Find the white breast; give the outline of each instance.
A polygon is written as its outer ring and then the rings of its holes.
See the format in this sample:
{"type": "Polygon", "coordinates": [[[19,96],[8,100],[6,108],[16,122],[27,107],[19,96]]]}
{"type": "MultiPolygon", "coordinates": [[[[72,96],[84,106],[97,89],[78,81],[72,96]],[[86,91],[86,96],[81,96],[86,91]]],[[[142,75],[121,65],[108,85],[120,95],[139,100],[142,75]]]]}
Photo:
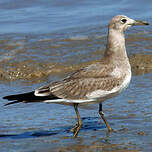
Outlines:
{"type": "Polygon", "coordinates": [[[121,69],[117,67],[115,68],[114,69],[111,73],[110,75],[113,77],[117,78],[121,78],[122,77],[122,73],[123,73],[122,69],[121,69]]]}

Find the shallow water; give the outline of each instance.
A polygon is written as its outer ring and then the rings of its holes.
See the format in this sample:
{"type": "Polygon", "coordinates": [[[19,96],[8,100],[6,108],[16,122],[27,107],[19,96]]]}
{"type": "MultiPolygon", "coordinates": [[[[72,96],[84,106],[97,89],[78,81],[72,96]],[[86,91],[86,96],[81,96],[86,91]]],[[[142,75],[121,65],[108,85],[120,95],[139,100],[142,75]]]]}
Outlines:
{"type": "MultiPolygon", "coordinates": [[[[71,147],[72,149],[79,148],[80,145],[83,151],[87,151],[88,148],[85,146],[95,146],[93,147],[89,147],[92,151],[96,151],[98,148],[107,151],[110,149],[114,151],[121,150],[125,151],[129,150],[150,151],[152,150],[152,143],[151,139],[152,135],[151,131],[152,121],[151,101],[152,79],[152,74],[148,74],[140,76],[133,76],[132,82],[127,90],[119,96],[105,102],[104,105],[104,111],[107,118],[109,122],[114,130],[108,137],[107,130],[103,122],[100,118],[98,114],[98,108],[96,104],[91,106],[92,109],[80,109],[80,112],[83,123],[83,127],[80,131],[78,138],[75,139],[71,138],[72,134],[68,131],[76,122],[76,118],[75,113],[73,107],[53,104],[44,104],[40,103],[34,104],[18,104],[10,106],[3,107],[4,101],[2,100],[0,104],[1,121],[0,134],[0,143],[1,151],[22,151],[22,150],[27,152],[32,151],[57,151],[62,150],[68,151],[71,147]]],[[[26,91],[34,89],[38,85],[28,86],[20,86],[20,84],[13,83],[9,86],[5,85],[1,85],[1,95],[3,96],[12,93],[26,91]]]]}
{"type": "MultiPolygon", "coordinates": [[[[19,0],[6,0],[0,2],[0,8],[1,12],[0,21],[0,87],[1,98],[5,95],[30,91],[40,86],[64,77],[68,73],[101,58],[105,49],[107,29],[108,22],[114,15],[123,14],[136,19],[145,20],[151,23],[152,21],[151,14],[152,2],[139,0],[134,1],[128,0],[105,1],[93,0],[75,1],[63,0],[62,2],[58,0],[53,1],[33,0],[29,1],[19,0]]],[[[23,151],[28,152],[51,151],[111,151],[115,152],[124,151],[152,151],[151,132],[152,121],[151,116],[152,115],[151,106],[152,74],[144,74],[133,77],[131,84],[127,90],[119,96],[104,103],[104,111],[107,118],[112,127],[115,131],[108,135],[104,124],[98,114],[98,105],[93,105],[84,109],[80,109],[80,113],[83,121],[83,126],[77,139],[71,138],[72,134],[68,131],[76,122],[76,117],[73,107],[53,104],[44,104],[40,103],[34,104],[18,104],[5,107],[3,106],[7,101],[1,99],[0,106],[0,152],[18,152],[23,151]]],[[[132,28],[126,33],[126,43],[129,56],[136,54],[151,54],[152,48],[152,30],[151,26],[132,28]]]]}

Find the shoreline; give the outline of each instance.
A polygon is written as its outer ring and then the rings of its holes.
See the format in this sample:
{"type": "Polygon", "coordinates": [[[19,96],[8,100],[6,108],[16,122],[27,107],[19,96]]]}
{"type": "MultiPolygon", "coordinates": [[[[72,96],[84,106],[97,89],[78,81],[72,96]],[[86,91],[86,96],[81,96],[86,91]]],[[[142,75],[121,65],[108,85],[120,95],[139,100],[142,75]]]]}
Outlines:
{"type": "MultiPolygon", "coordinates": [[[[59,63],[35,63],[34,61],[30,60],[26,60],[19,63],[13,62],[15,63],[7,63],[7,65],[5,65],[5,62],[1,63],[0,70],[0,81],[11,82],[19,80],[31,81],[33,83],[37,83],[42,82],[46,80],[46,78],[53,76],[63,77],[66,77],[64,76],[73,72],[90,64],[92,64],[96,62],[99,62],[99,60],[91,61],[74,65],[74,64],[70,66],[66,66],[59,63]]],[[[132,69],[133,75],[140,75],[152,72],[152,54],[136,54],[134,55],[129,57],[130,62],[132,69]]]]}

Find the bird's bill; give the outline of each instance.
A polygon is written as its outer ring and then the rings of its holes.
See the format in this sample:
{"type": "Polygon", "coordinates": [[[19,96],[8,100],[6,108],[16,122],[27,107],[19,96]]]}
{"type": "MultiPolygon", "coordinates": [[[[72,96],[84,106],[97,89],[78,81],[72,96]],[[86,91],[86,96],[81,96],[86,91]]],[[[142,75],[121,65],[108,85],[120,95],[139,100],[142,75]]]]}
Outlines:
{"type": "Polygon", "coordinates": [[[132,25],[134,26],[139,25],[149,25],[149,23],[145,21],[137,20],[135,20],[132,25]]]}

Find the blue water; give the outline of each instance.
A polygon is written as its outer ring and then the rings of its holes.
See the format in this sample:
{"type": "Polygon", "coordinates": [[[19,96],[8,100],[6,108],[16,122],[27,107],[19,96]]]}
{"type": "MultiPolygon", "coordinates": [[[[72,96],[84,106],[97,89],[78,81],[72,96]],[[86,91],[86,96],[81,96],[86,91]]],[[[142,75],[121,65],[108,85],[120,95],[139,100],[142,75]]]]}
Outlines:
{"type": "MultiPolygon", "coordinates": [[[[5,68],[11,70],[9,63],[16,63],[18,64],[26,59],[31,60],[35,63],[47,64],[48,62],[55,63],[61,63],[66,65],[77,64],[98,59],[102,56],[106,41],[107,27],[109,21],[114,15],[123,14],[138,20],[146,20],[151,23],[152,21],[151,13],[152,7],[152,2],[147,0],[143,1],[119,0],[114,1],[86,0],[81,1],[67,0],[60,1],[58,0],[33,0],[29,1],[21,0],[0,0],[0,40],[5,40],[0,45],[0,66],[5,68]],[[8,46],[14,47],[8,50],[8,46]]],[[[98,115],[98,105],[93,105],[80,109],[81,118],[83,122],[83,126],[79,133],[79,137],[75,139],[71,138],[72,134],[68,131],[76,122],[76,116],[73,107],[53,104],[33,103],[27,104],[23,103],[5,107],[3,106],[7,101],[0,99],[0,152],[42,152],[63,150],[67,151],[72,145],[77,146],[83,146],[99,144],[105,148],[104,151],[108,151],[108,147],[113,152],[121,149],[124,152],[128,149],[148,152],[152,151],[152,135],[151,131],[152,121],[151,117],[152,113],[151,108],[152,73],[132,77],[132,81],[128,89],[119,96],[104,103],[104,111],[107,118],[112,127],[115,131],[111,135],[107,135],[106,128],[103,122],[98,115]]],[[[130,29],[127,33],[127,49],[130,55],[139,52],[150,52],[152,49],[151,40],[152,32],[151,24],[149,27],[139,27],[130,29]],[[138,39],[143,36],[143,40],[138,39]],[[137,36],[137,39],[132,39],[137,36]]],[[[38,83],[29,83],[32,81],[22,79],[14,81],[1,80],[0,87],[1,98],[6,95],[30,91],[64,76],[55,74],[38,83]]],[[[97,151],[99,148],[95,148],[91,151],[97,151]]]]}
{"type": "Polygon", "coordinates": [[[141,19],[144,18],[144,19],[151,18],[151,7],[152,9],[151,1],[145,0],[147,1],[137,0],[139,1],[123,0],[116,0],[115,2],[103,0],[104,1],[96,0],[92,1],[92,0],[77,1],[73,0],[62,0],[64,1],[56,0],[49,0],[51,1],[45,0],[33,0],[29,1],[21,0],[13,0],[15,1],[9,0],[1,0],[0,5],[1,14],[0,19],[0,33],[48,33],[61,30],[70,29],[91,27],[98,26],[102,26],[108,24],[110,18],[114,16],[120,14],[124,14],[133,18],[141,19]]]}

